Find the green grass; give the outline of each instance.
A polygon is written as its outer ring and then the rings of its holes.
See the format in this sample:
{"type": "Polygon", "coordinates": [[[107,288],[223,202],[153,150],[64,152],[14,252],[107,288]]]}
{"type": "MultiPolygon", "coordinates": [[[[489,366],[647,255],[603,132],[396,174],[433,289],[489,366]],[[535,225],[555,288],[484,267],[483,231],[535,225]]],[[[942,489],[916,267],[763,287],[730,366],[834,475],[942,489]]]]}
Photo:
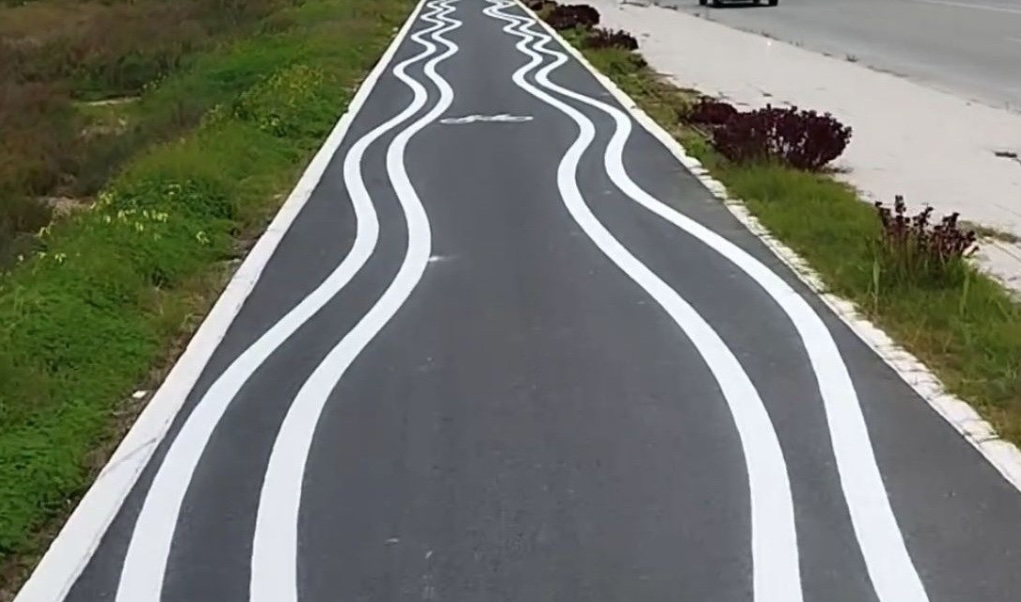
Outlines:
{"type": "MultiPolygon", "coordinates": [[[[222,1],[196,0],[111,2],[107,0],[42,0],[17,6],[0,5],[0,149],[0,271],[31,247],[29,237],[51,221],[50,199],[59,198],[61,207],[86,207],[128,161],[148,147],[177,138],[195,127],[205,112],[250,86],[269,68],[280,69],[285,61],[301,61],[303,55],[318,52],[311,44],[299,51],[294,40],[280,35],[293,27],[315,25],[309,16],[325,9],[307,6],[296,11],[307,0],[266,0],[222,1]],[[215,49],[234,47],[232,62],[215,49]],[[141,103],[97,104],[140,97],[141,103]]],[[[331,70],[340,59],[352,61],[361,49],[343,47],[327,58],[320,51],[316,60],[329,60],[331,70]]],[[[348,10],[352,7],[331,6],[327,10],[348,10]]]]}
{"type": "MultiPolygon", "coordinates": [[[[875,250],[881,229],[874,207],[861,201],[851,188],[825,174],[806,173],[774,165],[734,165],[715,153],[705,135],[681,123],[677,115],[693,98],[692,92],[674,87],[644,65],[637,55],[621,50],[583,50],[584,54],[668,131],[745,205],[773,235],[799,253],[822,277],[830,291],[856,303],[860,311],[933,369],[951,392],[969,401],[1008,439],[1021,444],[1021,307],[995,281],[969,268],[963,281],[953,286],[932,286],[892,277],[881,270],[882,262],[875,250]]],[[[580,35],[574,32],[567,38],[577,44],[580,35]]]]}
{"type": "Polygon", "coordinates": [[[37,250],[0,279],[0,487],[0,599],[9,599],[60,522],[86,488],[139,407],[128,398],[136,388],[151,388],[219,291],[240,245],[265,225],[303,166],[338,118],[359,83],[410,10],[411,0],[310,0],[287,11],[288,28],[267,31],[197,58],[189,69],[147,89],[139,101],[119,106],[128,118],[135,110],[171,119],[178,112],[215,104],[197,129],[131,159],[101,192],[93,209],[56,222],[39,237],[37,250]]]}

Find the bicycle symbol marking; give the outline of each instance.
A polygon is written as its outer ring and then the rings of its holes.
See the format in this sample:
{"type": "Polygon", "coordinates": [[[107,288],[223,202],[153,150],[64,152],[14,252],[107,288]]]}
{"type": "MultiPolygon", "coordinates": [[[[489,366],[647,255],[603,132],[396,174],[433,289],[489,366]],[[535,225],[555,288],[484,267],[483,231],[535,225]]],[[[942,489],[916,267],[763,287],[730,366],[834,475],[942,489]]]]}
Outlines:
{"type": "Polygon", "coordinates": [[[533,116],[521,116],[505,114],[491,115],[480,115],[476,114],[459,117],[452,117],[441,119],[439,123],[446,124],[466,124],[482,122],[507,123],[515,123],[531,121],[533,116]]]}

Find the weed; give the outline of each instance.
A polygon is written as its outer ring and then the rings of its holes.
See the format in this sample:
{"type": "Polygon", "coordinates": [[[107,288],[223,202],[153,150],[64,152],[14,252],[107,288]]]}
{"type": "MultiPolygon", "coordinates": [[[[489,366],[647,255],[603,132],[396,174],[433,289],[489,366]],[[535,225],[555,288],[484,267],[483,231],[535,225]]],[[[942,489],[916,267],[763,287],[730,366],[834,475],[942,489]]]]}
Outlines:
{"type": "Polygon", "coordinates": [[[621,30],[613,31],[600,28],[595,28],[588,35],[584,37],[584,42],[585,47],[594,49],[605,48],[618,48],[629,51],[634,51],[638,49],[638,41],[630,34],[621,30]]]}
{"type": "Polygon", "coordinates": [[[908,215],[903,197],[897,196],[892,209],[877,201],[875,206],[881,225],[881,232],[876,245],[877,262],[887,279],[900,285],[919,286],[958,286],[965,281],[969,268],[966,259],[975,252],[976,235],[974,231],[962,228],[958,221],[958,213],[947,215],[938,223],[931,223],[932,208],[928,206],[913,216],[908,215]]]}
{"type": "Polygon", "coordinates": [[[270,78],[241,95],[233,104],[233,113],[235,117],[252,123],[261,130],[276,136],[315,141],[325,134],[323,114],[332,114],[336,102],[331,93],[333,88],[322,71],[302,65],[295,65],[274,74],[270,78]]]}
{"type": "Polygon", "coordinates": [[[702,126],[716,127],[725,125],[739,113],[738,109],[729,103],[702,96],[693,106],[682,114],[682,118],[690,123],[702,126]]]}

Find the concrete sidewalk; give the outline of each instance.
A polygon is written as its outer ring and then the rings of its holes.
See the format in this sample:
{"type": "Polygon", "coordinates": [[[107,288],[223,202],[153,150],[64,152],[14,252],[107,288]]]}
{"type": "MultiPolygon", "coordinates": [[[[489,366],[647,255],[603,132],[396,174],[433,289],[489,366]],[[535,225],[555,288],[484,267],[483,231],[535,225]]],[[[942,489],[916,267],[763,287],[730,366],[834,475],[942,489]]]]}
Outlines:
{"type": "MultiPolygon", "coordinates": [[[[726,98],[738,106],[790,105],[830,112],[854,128],[852,144],[836,164],[843,172],[840,177],[859,189],[864,199],[892,202],[895,195],[902,194],[913,209],[928,203],[941,215],[957,210],[965,220],[1021,238],[1021,160],[1010,157],[1021,154],[1021,115],[979,104],[843,60],[810,52],[789,44],[734,29],[671,9],[610,0],[587,0],[602,13],[603,26],[628,30],[639,39],[641,51],[651,66],[684,87],[726,98]]],[[[980,259],[983,266],[1014,289],[1021,292],[1021,245],[989,238],[981,244],[980,259]]]]}

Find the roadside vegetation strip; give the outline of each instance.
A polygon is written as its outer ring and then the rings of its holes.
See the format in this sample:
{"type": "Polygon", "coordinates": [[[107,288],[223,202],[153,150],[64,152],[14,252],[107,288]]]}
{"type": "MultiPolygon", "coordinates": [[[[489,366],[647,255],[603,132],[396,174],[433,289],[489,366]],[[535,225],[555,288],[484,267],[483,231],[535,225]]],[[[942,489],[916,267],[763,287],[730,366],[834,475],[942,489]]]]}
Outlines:
{"type": "Polygon", "coordinates": [[[289,0],[255,0],[232,2],[138,0],[131,2],[37,0],[0,3],[0,139],[4,142],[0,147],[0,270],[33,249],[35,232],[57,214],[88,207],[96,195],[130,158],[148,146],[173,138],[193,127],[205,111],[254,83],[250,77],[205,78],[191,87],[191,95],[148,93],[163,79],[187,70],[215,48],[267,31],[282,31],[290,25],[286,9],[294,4],[289,0]]]}
{"type": "Polygon", "coordinates": [[[369,70],[411,8],[410,0],[305,0],[266,14],[266,27],[252,27],[248,35],[194,56],[186,67],[148,87],[132,108],[185,104],[199,92],[218,102],[185,136],[152,147],[124,163],[124,168],[97,195],[91,208],[55,221],[32,240],[33,251],[0,278],[0,488],[0,600],[9,599],[46,544],[46,538],[85,490],[117,438],[140,409],[131,392],[157,383],[159,371],[171,363],[179,343],[218,294],[229,264],[272,215],[303,164],[333,126],[363,75],[369,70]]]}
{"type": "MultiPolygon", "coordinates": [[[[610,43],[608,33],[591,28],[587,11],[574,11],[584,16],[580,27],[562,29],[561,34],[673,136],[777,238],[802,256],[821,276],[830,292],[854,302],[862,314],[875,323],[936,373],[950,392],[970,402],[1006,439],[1021,444],[1021,305],[1000,285],[954,252],[940,253],[940,262],[913,255],[914,238],[901,248],[896,227],[885,227],[876,208],[861,201],[855,191],[825,171],[798,170],[775,161],[730,161],[715,147],[711,129],[691,124],[688,116],[702,98],[696,91],[678,89],[650,68],[625,35],[615,31],[616,44],[610,43]]],[[[936,220],[927,229],[926,241],[938,238],[942,247],[956,249],[969,235],[959,222],[948,227],[936,220]],[[935,235],[933,225],[942,226],[935,235]]],[[[536,1],[532,6],[541,15],[549,15],[553,3],[536,1]]],[[[813,122],[830,128],[816,115],[813,122]]]]}

